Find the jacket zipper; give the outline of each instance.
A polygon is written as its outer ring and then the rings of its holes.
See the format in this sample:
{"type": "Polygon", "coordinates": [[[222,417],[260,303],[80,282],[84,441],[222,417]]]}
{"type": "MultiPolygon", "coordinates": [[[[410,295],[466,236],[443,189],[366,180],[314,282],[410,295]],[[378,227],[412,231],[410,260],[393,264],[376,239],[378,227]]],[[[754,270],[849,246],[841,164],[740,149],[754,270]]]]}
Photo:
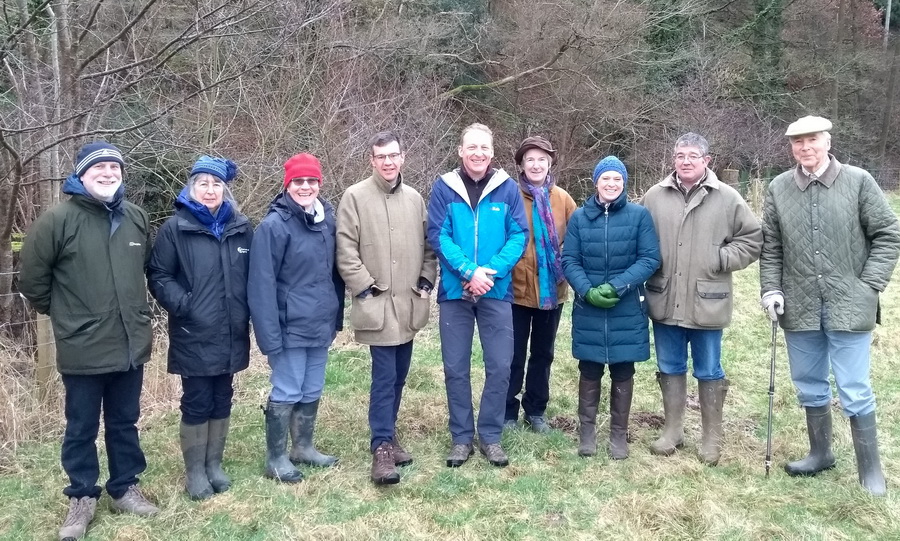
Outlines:
{"type": "MultiPolygon", "coordinates": [[[[607,271],[606,278],[608,278],[609,257],[608,244],[608,225],[609,209],[610,203],[604,203],[605,208],[604,213],[605,222],[604,227],[604,246],[606,254],[607,271]]],[[[605,353],[607,364],[609,364],[609,348],[608,311],[604,313],[604,321],[605,353]]]]}

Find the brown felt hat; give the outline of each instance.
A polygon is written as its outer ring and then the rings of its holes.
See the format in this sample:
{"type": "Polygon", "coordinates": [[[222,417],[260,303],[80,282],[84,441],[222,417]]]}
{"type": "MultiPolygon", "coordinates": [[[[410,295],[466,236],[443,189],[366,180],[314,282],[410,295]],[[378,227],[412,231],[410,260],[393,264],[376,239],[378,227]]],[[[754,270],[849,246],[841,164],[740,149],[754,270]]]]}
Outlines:
{"type": "Polygon", "coordinates": [[[532,136],[523,140],[516,152],[514,157],[516,165],[521,165],[522,160],[524,155],[528,150],[536,148],[544,151],[548,153],[554,162],[556,158],[557,151],[553,149],[551,143],[546,139],[540,136],[532,136]]]}

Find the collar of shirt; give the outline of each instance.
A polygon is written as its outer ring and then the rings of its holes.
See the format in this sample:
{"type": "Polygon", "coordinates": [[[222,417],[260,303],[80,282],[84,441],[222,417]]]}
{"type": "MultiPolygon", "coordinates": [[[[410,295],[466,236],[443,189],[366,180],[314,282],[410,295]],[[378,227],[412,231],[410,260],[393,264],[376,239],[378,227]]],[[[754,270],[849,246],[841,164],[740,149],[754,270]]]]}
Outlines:
{"type": "Polygon", "coordinates": [[[826,160],[822,166],[814,172],[810,173],[805,167],[801,166],[802,172],[809,177],[814,175],[816,179],[820,178],[824,175],[830,164],[830,159],[826,160]]]}
{"type": "Polygon", "coordinates": [[[686,189],[676,172],[675,177],[676,184],[681,192],[685,194],[689,193],[704,183],[707,178],[707,173],[705,170],[703,177],[699,180],[692,186],[690,190],[686,189]]]}

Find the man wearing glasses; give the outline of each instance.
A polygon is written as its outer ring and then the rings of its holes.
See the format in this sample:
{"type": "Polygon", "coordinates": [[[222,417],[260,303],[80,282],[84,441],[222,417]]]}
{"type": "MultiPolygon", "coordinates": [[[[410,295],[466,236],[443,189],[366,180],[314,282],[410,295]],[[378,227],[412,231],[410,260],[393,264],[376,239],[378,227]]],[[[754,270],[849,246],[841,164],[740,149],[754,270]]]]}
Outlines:
{"type": "Polygon", "coordinates": [[[405,157],[401,139],[390,131],[377,133],[368,144],[373,175],[347,188],[339,205],[337,219],[337,263],[339,271],[353,297],[350,320],[357,341],[370,346],[372,365],[369,412],[369,423],[371,432],[370,449],[373,454],[371,478],[375,484],[395,484],[401,480],[396,467],[412,464],[412,456],[399,444],[395,429],[401,397],[411,362],[414,335],[427,324],[430,310],[430,294],[437,275],[436,256],[424,237],[427,217],[424,200],[417,191],[403,182],[401,172],[405,157]]]}
{"type": "Polygon", "coordinates": [[[665,426],[661,437],[651,444],[651,453],[668,456],[684,443],[683,420],[686,400],[687,352],[690,343],[694,377],[698,380],[702,427],[702,440],[698,453],[701,460],[708,465],[716,465],[720,457],[722,433],[722,410],[728,384],[721,362],[721,342],[724,328],[731,322],[733,303],[732,273],[748,266],[759,258],[763,239],[760,223],[737,191],[720,181],[708,166],[710,159],[708,142],[701,135],[686,133],[676,141],[674,149],[674,172],[647,191],[642,203],[651,212],[660,240],[662,265],[646,283],[646,298],[653,327],[658,369],[657,378],[662,392],[665,417],[665,426]]]}

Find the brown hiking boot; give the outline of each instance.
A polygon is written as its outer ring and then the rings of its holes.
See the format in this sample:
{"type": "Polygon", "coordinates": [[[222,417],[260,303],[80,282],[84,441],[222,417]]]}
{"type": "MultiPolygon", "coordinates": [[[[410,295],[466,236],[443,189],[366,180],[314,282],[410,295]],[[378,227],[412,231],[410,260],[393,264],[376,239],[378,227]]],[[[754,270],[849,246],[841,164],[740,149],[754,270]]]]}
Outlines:
{"type": "Polygon", "coordinates": [[[111,506],[112,511],[117,513],[126,512],[141,516],[151,516],[156,514],[161,510],[150,502],[149,502],[139,489],[137,485],[131,485],[123,496],[117,499],[113,499],[111,506]]]}
{"type": "Polygon", "coordinates": [[[371,471],[371,479],[377,485],[397,484],[400,480],[399,474],[395,468],[395,461],[393,445],[389,442],[383,442],[374,450],[371,471]]]}
{"type": "Polygon", "coordinates": [[[84,536],[88,526],[93,519],[96,509],[97,503],[97,499],[86,496],[81,498],[70,498],[69,503],[69,509],[65,520],[59,531],[59,537],[60,541],[73,541],[84,536]]]}
{"type": "Polygon", "coordinates": [[[413,463],[413,456],[403,448],[400,443],[398,438],[395,436],[392,442],[393,450],[394,464],[397,466],[407,466],[413,463]]]}
{"type": "Polygon", "coordinates": [[[500,443],[487,444],[479,443],[479,450],[487,459],[491,465],[498,467],[504,467],[509,464],[509,460],[500,443]]]}
{"type": "Polygon", "coordinates": [[[462,466],[474,452],[472,444],[453,444],[446,460],[447,467],[453,468],[462,466]]]}

